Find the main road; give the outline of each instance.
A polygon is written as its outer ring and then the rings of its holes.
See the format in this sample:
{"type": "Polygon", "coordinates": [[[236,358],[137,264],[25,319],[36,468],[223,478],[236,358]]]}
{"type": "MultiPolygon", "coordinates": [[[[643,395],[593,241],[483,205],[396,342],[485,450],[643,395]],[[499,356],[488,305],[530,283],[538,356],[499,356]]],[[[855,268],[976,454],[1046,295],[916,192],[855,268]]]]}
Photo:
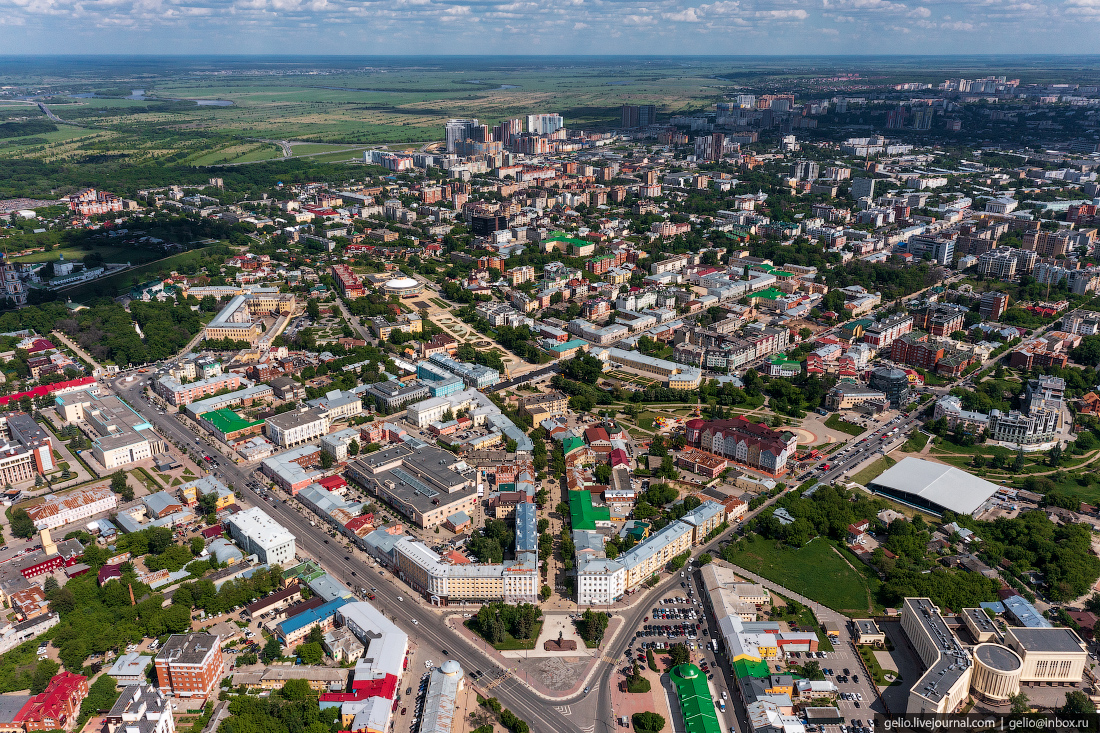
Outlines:
{"type": "MultiPolygon", "coordinates": [[[[346,550],[340,541],[325,541],[329,536],[284,499],[267,503],[249,484],[256,479],[249,470],[221,457],[211,473],[261,508],[294,534],[300,554],[315,558],[325,570],[352,587],[383,587],[372,603],[416,637],[418,644],[443,657],[445,652],[468,670],[484,670],[490,678],[504,674],[495,661],[442,622],[439,612],[426,606],[412,592],[394,582],[391,575],[363,561],[354,550],[346,550]]],[[[632,606],[615,612],[622,618],[614,636],[600,651],[600,656],[584,681],[591,694],[580,692],[564,697],[552,697],[538,693],[510,673],[492,688],[492,694],[539,733],[613,733],[616,725],[609,682],[616,664],[626,665],[625,653],[634,638],[634,632],[656,598],[661,598],[681,580],[675,572],[653,590],[642,592],[632,606]]],[[[168,439],[193,447],[207,445],[211,454],[221,455],[207,436],[190,431],[173,415],[168,415],[145,399],[146,376],[133,373],[112,379],[111,387],[168,439]]],[[[694,555],[713,550],[729,533],[695,549],[694,555]]],[[[773,499],[743,518],[747,521],[772,503],[773,499]]]]}
{"type": "MultiPolygon", "coordinates": [[[[255,506],[259,506],[294,534],[300,554],[315,558],[324,569],[350,586],[379,586],[381,590],[372,603],[416,637],[419,644],[442,656],[444,649],[467,670],[495,671],[496,665],[492,660],[441,621],[439,613],[424,606],[404,588],[393,583],[389,574],[378,570],[334,540],[326,545],[327,533],[311,525],[310,521],[284,500],[268,504],[248,485],[254,480],[249,471],[226,460],[219,460],[212,473],[255,506]]],[[[593,733],[590,716],[586,723],[582,707],[575,704],[586,696],[578,695],[562,700],[541,699],[524,684],[510,677],[493,688],[492,694],[539,733],[593,733]],[[570,717],[558,710],[556,705],[570,711],[570,717]]],[[[207,436],[198,436],[186,428],[172,415],[163,414],[144,398],[145,375],[131,375],[113,380],[110,386],[168,439],[194,447],[197,439],[205,440],[207,436]]],[[[605,681],[612,667],[601,661],[600,679],[605,681]]],[[[211,453],[218,455],[212,443],[207,442],[211,453]]]]}

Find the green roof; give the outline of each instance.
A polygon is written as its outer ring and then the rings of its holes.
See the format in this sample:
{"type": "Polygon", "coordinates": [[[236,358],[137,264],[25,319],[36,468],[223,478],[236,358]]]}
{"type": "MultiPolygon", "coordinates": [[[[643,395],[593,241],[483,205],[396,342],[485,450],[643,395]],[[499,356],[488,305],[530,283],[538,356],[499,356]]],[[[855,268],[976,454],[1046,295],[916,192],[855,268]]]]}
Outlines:
{"type": "Polygon", "coordinates": [[[295,577],[299,577],[305,574],[309,574],[320,570],[319,566],[311,560],[307,560],[293,567],[283,571],[282,576],[284,580],[295,577]]]}
{"type": "Polygon", "coordinates": [[[561,241],[580,246],[589,245],[593,245],[596,243],[590,241],[571,237],[564,232],[560,231],[550,232],[550,235],[543,241],[561,241]]]}
{"type": "Polygon", "coordinates": [[[734,671],[737,678],[754,677],[761,678],[768,677],[771,673],[767,663],[763,661],[758,661],[741,658],[733,662],[734,671]]]}
{"type": "Polygon", "coordinates": [[[783,297],[787,294],[775,288],[768,288],[749,297],[754,298],[761,298],[770,300],[774,300],[783,297]]]}
{"type": "Polygon", "coordinates": [[[787,359],[785,353],[778,353],[769,360],[770,365],[771,364],[782,366],[784,365],[794,367],[801,368],[801,362],[793,360],[787,359]]]}
{"type": "Polygon", "coordinates": [[[585,346],[587,342],[580,339],[571,339],[571,340],[553,345],[549,347],[549,351],[562,352],[585,346]]]}
{"type": "Polygon", "coordinates": [[[789,277],[793,276],[793,273],[765,264],[758,264],[756,265],[751,265],[749,269],[760,271],[780,277],[789,277]]]}
{"type": "Polygon", "coordinates": [[[224,434],[228,434],[252,427],[262,425],[264,421],[252,421],[246,420],[230,409],[226,408],[200,414],[200,418],[208,421],[220,432],[224,434]]]}
{"type": "Polygon", "coordinates": [[[584,440],[577,436],[570,436],[563,441],[563,454],[567,455],[573,451],[584,446],[585,444],[584,440]]]}
{"type": "Polygon", "coordinates": [[[610,509],[606,507],[597,508],[593,506],[590,492],[569,490],[568,494],[572,529],[577,530],[596,530],[596,521],[610,521],[610,509]]]}
{"type": "Polygon", "coordinates": [[[706,675],[695,664],[683,664],[672,669],[669,676],[675,687],[686,733],[723,733],[722,727],[719,723],[715,709],[715,704],[710,696],[706,675]]]}

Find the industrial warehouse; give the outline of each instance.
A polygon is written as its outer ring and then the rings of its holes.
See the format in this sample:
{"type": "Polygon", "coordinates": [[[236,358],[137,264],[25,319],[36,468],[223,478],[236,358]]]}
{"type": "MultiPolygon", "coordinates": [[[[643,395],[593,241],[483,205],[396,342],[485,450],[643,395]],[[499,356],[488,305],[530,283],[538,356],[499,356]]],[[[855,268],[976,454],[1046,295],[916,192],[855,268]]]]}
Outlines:
{"type": "Polygon", "coordinates": [[[986,506],[998,489],[996,485],[953,467],[916,458],[907,457],[870,482],[867,489],[918,509],[940,516],[946,511],[964,515],[976,515],[986,506]]]}

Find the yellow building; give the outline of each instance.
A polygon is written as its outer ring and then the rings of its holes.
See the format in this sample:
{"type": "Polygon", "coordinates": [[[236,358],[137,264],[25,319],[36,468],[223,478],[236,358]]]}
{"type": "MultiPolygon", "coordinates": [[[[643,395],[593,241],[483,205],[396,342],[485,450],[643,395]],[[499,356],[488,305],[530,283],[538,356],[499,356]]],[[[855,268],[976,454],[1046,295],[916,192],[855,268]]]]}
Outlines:
{"type": "Polygon", "coordinates": [[[555,391],[549,393],[530,396],[524,399],[522,407],[523,411],[530,416],[536,425],[543,420],[552,417],[565,414],[568,408],[569,397],[563,393],[555,391]]]}
{"type": "Polygon", "coordinates": [[[677,521],[670,524],[654,533],[646,539],[620,555],[619,560],[626,569],[626,588],[632,588],[647,580],[678,555],[690,549],[692,545],[693,529],[689,524],[677,521]]]}

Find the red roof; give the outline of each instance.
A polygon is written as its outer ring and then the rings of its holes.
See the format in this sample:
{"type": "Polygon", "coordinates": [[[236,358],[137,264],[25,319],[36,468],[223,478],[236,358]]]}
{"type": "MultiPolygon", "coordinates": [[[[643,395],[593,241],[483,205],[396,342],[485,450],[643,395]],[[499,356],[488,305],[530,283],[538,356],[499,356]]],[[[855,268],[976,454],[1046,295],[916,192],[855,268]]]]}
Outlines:
{"type": "Polygon", "coordinates": [[[15,394],[0,396],[0,405],[6,405],[12,400],[19,401],[24,396],[28,396],[32,398],[46,396],[60,390],[70,388],[94,384],[96,380],[93,376],[89,376],[71,380],[69,380],[48,385],[41,385],[32,390],[15,394]]]}
{"type": "Polygon", "coordinates": [[[613,468],[620,465],[629,465],[629,460],[625,451],[621,449],[613,449],[610,454],[610,462],[613,468]]]}
{"type": "Polygon", "coordinates": [[[98,572],[98,584],[102,585],[112,579],[121,578],[121,574],[120,565],[104,565],[98,572]]]}
{"type": "Polygon", "coordinates": [[[224,532],[224,526],[220,524],[218,524],[205,528],[201,532],[202,536],[207,539],[210,539],[223,536],[224,532]]]}
{"type": "Polygon", "coordinates": [[[331,490],[345,487],[349,484],[341,476],[333,475],[317,480],[316,482],[326,489],[331,490]]]}
{"type": "Polygon", "coordinates": [[[29,348],[25,349],[30,355],[41,351],[56,349],[55,345],[48,340],[40,338],[34,340],[29,348]]]}
{"type": "Polygon", "coordinates": [[[609,436],[605,428],[597,425],[586,428],[585,433],[585,437],[589,444],[599,441],[603,441],[606,442],[610,440],[609,436]]]}
{"type": "Polygon", "coordinates": [[[398,681],[397,677],[391,674],[386,674],[384,678],[371,680],[369,679],[356,679],[352,684],[353,692],[361,697],[357,699],[365,699],[371,697],[381,697],[389,699],[393,699],[396,691],[398,681]]]}
{"type": "Polygon", "coordinates": [[[354,532],[366,526],[368,527],[373,525],[374,520],[373,513],[363,514],[352,519],[345,524],[346,528],[354,532]]]}
{"type": "Polygon", "coordinates": [[[451,549],[444,557],[449,560],[454,564],[459,565],[464,565],[471,564],[471,560],[461,553],[451,549]]]}
{"type": "Polygon", "coordinates": [[[80,705],[86,694],[83,688],[87,681],[87,677],[67,672],[63,672],[54,676],[44,692],[31,698],[14,717],[13,722],[18,723],[50,721],[56,723],[55,728],[63,727],[69,717],[79,712],[80,705]]]}

